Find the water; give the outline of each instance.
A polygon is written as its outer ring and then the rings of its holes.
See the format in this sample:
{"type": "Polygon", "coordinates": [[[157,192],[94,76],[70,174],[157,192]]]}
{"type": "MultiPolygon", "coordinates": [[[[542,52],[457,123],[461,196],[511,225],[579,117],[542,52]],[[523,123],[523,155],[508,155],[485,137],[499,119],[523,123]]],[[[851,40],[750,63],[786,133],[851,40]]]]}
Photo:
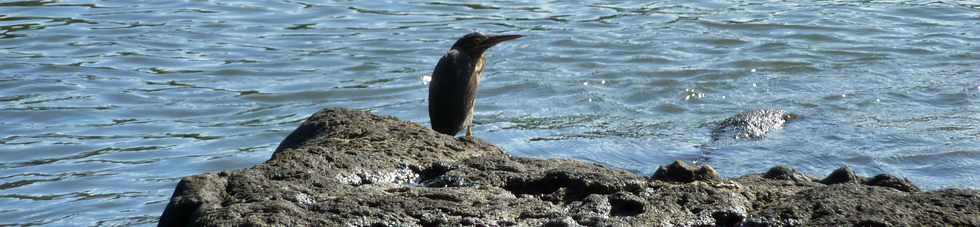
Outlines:
{"type": "Polygon", "coordinates": [[[310,114],[324,107],[345,107],[370,110],[427,125],[425,77],[456,38],[473,31],[527,35],[523,39],[490,49],[485,77],[479,92],[475,135],[520,156],[587,160],[649,174],[657,167],[677,159],[710,163],[726,177],[759,172],[777,164],[787,164],[812,175],[824,175],[844,164],[863,174],[888,173],[905,176],[928,190],[950,187],[980,188],[980,69],[980,4],[970,1],[926,1],[688,2],[493,2],[487,3],[344,1],[190,1],[1,1],[0,10],[0,225],[114,225],[155,224],[180,177],[206,172],[244,168],[266,161],[279,141],[310,114]],[[712,144],[709,125],[742,111],[769,107],[786,109],[804,117],[763,140],[712,144]]]}

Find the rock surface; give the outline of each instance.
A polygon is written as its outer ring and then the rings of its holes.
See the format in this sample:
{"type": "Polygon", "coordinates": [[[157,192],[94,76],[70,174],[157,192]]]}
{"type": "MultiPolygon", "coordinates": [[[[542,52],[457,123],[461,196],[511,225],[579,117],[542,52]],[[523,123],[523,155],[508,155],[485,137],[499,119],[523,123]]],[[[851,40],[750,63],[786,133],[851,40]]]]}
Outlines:
{"type": "Polygon", "coordinates": [[[756,139],[766,136],[771,130],[782,128],[787,121],[798,119],[797,115],[786,113],[785,111],[776,109],[761,109],[740,113],[726,119],[715,126],[711,133],[712,140],[716,141],[726,139],[756,139]]]}
{"type": "Polygon", "coordinates": [[[980,191],[952,189],[922,193],[906,180],[885,174],[867,181],[844,168],[819,182],[788,167],[777,167],[764,174],[750,175],[732,179],[720,179],[711,167],[692,168],[680,161],[665,167],[654,176],[644,177],[628,172],[573,160],[545,160],[511,157],[493,145],[466,143],[415,124],[358,111],[331,109],[316,113],[284,140],[269,161],[251,168],[186,177],[181,180],[159,222],[160,226],[560,226],[717,226],[925,225],[980,226],[980,191]]]}

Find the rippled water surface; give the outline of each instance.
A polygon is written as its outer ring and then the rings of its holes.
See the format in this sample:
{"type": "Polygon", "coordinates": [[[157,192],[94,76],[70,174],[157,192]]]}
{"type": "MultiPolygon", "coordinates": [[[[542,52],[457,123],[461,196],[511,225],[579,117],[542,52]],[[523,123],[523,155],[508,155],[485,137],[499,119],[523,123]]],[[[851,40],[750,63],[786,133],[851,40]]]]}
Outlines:
{"type": "Polygon", "coordinates": [[[456,38],[471,31],[527,35],[522,39],[490,49],[487,68],[478,96],[475,135],[520,156],[568,158],[598,162],[649,175],[658,166],[676,159],[709,163],[727,177],[762,171],[776,164],[787,164],[813,175],[824,175],[845,164],[862,174],[888,173],[905,176],[927,189],[950,187],[980,188],[980,4],[973,1],[809,1],[799,2],[739,1],[587,2],[499,1],[463,4],[452,1],[313,1],[291,0],[253,1],[48,1],[0,1],[0,224],[123,225],[155,223],[180,177],[211,171],[245,168],[266,160],[280,140],[310,114],[324,107],[345,107],[369,110],[428,125],[425,77],[456,38]],[[718,143],[710,141],[710,125],[738,112],[761,108],[780,108],[803,116],[764,139],[718,143]]]}

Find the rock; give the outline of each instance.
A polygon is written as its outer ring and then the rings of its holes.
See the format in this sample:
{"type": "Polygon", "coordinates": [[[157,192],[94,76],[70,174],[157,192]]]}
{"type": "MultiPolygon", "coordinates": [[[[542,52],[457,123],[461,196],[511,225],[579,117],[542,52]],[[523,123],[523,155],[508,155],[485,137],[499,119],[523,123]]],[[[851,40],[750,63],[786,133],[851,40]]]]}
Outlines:
{"type": "Polygon", "coordinates": [[[863,177],[858,176],[851,170],[846,166],[844,166],[834,171],[820,182],[824,184],[832,184],[853,183],[863,183],[864,181],[863,177]]]}
{"type": "Polygon", "coordinates": [[[797,182],[811,182],[812,180],[811,178],[798,172],[798,171],[789,167],[783,166],[777,166],[772,168],[763,175],[764,178],[776,180],[787,180],[797,182]]]}
{"type": "Polygon", "coordinates": [[[734,116],[724,120],[720,123],[712,130],[711,135],[713,141],[725,139],[754,139],[764,137],[772,130],[782,128],[787,121],[798,119],[798,115],[789,114],[782,110],[774,109],[762,109],[739,113],[734,116]]]}
{"type": "Polygon", "coordinates": [[[858,184],[836,184],[822,187],[816,187],[804,190],[781,201],[774,202],[753,212],[746,222],[746,226],[836,226],[845,225],[878,226],[882,224],[889,226],[926,226],[930,225],[953,226],[980,226],[980,216],[977,212],[980,207],[980,195],[975,190],[971,191],[958,190],[921,193],[907,193],[887,188],[869,186],[858,184]],[[940,195],[945,198],[935,197],[940,195]]]}
{"type": "Polygon", "coordinates": [[[868,180],[867,184],[873,186],[887,187],[896,189],[901,191],[908,192],[916,192],[920,191],[918,187],[914,185],[907,179],[903,178],[899,178],[891,175],[885,174],[880,174],[868,180]]]}
{"type": "Polygon", "coordinates": [[[721,178],[712,167],[706,165],[695,168],[688,165],[684,162],[678,160],[667,166],[660,166],[656,171],[652,177],[655,180],[674,182],[681,182],[686,183],[696,181],[718,180],[721,178]]]}
{"type": "Polygon", "coordinates": [[[620,193],[613,194],[608,197],[609,204],[610,206],[609,215],[619,217],[630,217],[637,216],[644,213],[646,210],[646,204],[642,198],[634,194],[628,193],[618,192],[620,193]]]}
{"type": "MultiPolygon", "coordinates": [[[[680,161],[664,167],[652,180],[629,172],[572,160],[547,160],[511,157],[490,144],[463,142],[418,125],[359,111],[328,109],[315,114],[284,140],[270,160],[251,168],[185,177],[181,180],[160,219],[159,226],[684,226],[881,225],[914,226],[927,225],[980,226],[980,192],[973,190],[947,190],[931,192],[901,191],[878,186],[897,187],[893,178],[876,176],[868,184],[824,184],[808,181],[789,167],[722,181],[711,167],[692,168],[680,161]]],[[[851,182],[858,178],[845,168],[843,180],[823,180],[827,182],[851,182]]]]}
{"type": "Polygon", "coordinates": [[[564,217],[566,218],[554,219],[550,220],[542,226],[547,227],[584,227],[584,226],[580,224],[570,217],[564,217]]]}

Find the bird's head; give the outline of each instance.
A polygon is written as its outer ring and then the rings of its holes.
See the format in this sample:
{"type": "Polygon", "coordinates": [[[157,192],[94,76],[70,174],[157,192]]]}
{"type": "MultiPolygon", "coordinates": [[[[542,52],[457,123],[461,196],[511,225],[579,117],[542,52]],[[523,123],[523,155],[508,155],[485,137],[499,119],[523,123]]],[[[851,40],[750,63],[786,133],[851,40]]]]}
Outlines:
{"type": "Polygon", "coordinates": [[[451,48],[476,57],[482,56],[482,55],[486,50],[502,42],[512,40],[523,37],[522,35],[498,35],[488,36],[478,32],[474,32],[466,35],[459,39],[451,48]]]}

